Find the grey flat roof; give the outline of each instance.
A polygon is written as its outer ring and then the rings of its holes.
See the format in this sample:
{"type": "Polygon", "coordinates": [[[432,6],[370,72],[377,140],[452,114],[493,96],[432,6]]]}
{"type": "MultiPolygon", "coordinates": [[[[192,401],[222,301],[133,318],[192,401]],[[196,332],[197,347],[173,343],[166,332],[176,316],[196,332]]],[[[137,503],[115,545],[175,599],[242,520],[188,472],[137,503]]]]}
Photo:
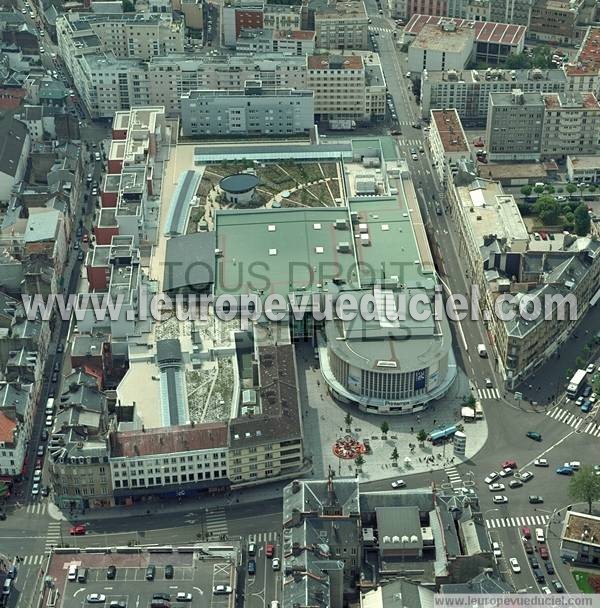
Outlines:
{"type": "Polygon", "coordinates": [[[180,235],[184,233],[188,210],[190,201],[197,191],[204,171],[188,170],[181,175],[176,189],[171,200],[165,233],[166,236],[180,235]]]}
{"type": "Polygon", "coordinates": [[[193,234],[177,236],[168,240],[166,245],[165,268],[163,278],[163,291],[167,292],[187,288],[202,287],[214,282],[215,269],[216,232],[201,232],[193,234]]]}
{"type": "Polygon", "coordinates": [[[251,173],[240,173],[238,174],[230,175],[225,177],[220,181],[219,186],[228,193],[236,194],[234,193],[244,193],[250,191],[258,185],[259,181],[257,176],[251,173]]]}

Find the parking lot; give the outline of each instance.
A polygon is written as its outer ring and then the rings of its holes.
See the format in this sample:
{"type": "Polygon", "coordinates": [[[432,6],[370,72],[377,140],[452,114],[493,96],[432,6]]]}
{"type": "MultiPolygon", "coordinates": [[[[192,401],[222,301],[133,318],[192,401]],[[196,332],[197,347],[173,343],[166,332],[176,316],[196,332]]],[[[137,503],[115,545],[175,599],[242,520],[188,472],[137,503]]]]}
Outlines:
{"type": "Polygon", "coordinates": [[[236,578],[234,554],[207,555],[203,552],[173,552],[162,552],[90,554],[83,553],[54,555],[48,572],[55,579],[55,588],[62,602],[56,605],[62,608],[78,608],[95,605],[110,606],[112,602],[122,602],[120,606],[143,608],[150,606],[153,596],[158,593],[168,595],[174,603],[178,593],[191,594],[191,600],[176,603],[183,606],[209,605],[213,608],[228,608],[233,605],[235,594],[213,595],[213,586],[226,585],[235,589],[236,578]],[[68,580],[68,570],[71,565],[77,566],[78,574],[87,569],[86,582],[68,580]],[[150,565],[155,566],[153,580],[147,580],[147,570],[150,565]],[[116,566],[114,579],[108,578],[108,566],[116,566]],[[173,578],[166,578],[166,566],[172,566],[173,578]],[[90,601],[90,594],[100,594],[100,600],[90,601]]]}

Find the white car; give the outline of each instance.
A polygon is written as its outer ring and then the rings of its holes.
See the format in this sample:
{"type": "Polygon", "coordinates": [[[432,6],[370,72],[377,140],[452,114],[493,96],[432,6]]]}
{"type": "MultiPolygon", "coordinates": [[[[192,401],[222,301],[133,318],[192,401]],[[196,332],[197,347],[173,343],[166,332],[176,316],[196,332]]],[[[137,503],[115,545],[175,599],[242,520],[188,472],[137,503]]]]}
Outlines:
{"type": "Polygon", "coordinates": [[[526,471],[522,473],[520,473],[520,479],[524,482],[530,481],[534,476],[533,473],[529,472],[530,471],[526,471]]]}
{"type": "Polygon", "coordinates": [[[275,571],[279,571],[281,567],[280,559],[276,557],[277,558],[273,558],[272,563],[272,570],[275,571]]]}
{"type": "Polygon", "coordinates": [[[31,493],[33,496],[37,496],[39,494],[40,490],[40,488],[39,483],[34,483],[32,487],[31,493]]]}
{"type": "Polygon", "coordinates": [[[217,585],[213,587],[213,594],[231,594],[232,592],[232,587],[228,585],[217,585]]]}
{"type": "Polygon", "coordinates": [[[514,475],[514,469],[508,467],[500,471],[500,477],[505,478],[514,475]]]}
{"type": "Polygon", "coordinates": [[[44,54],[45,52],[45,50],[43,46],[40,46],[39,49],[40,54],[44,54]]]}
{"type": "Polygon", "coordinates": [[[542,586],[541,589],[542,593],[545,594],[552,594],[552,592],[548,587],[544,586],[542,586]]]}
{"type": "Polygon", "coordinates": [[[42,474],[42,473],[41,469],[37,469],[34,471],[33,480],[35,482],[39,482],[41,478],[42,474]]]}
{"type": "Polygon", "coordinates": [[[87,595],[86,600],[89,603],[101,603],[105,602],[106,598],[107,597],[103,594],[97,593],[94,593],[87,595]]]}
{"type": "Polygon", "coordinates": [[[521,572],[521,568],[518,561],[515,557],[513,557],[509,559],[509,561],[511,568],[514,573],[519,573],[521,572]]]}
{"type": "Polygon", "coordinates": [[[506,496],[500,495],[495,495],[493,498],[493,503],[496,504],[504,504],[508,503],[508,499],[506,496]]]}
{"type": "Polygon", "coordinates": [[[534,466],[543,467],[548,467],[549,465],[548,460],[545,458],[539,458],[534,461],[534,466]]]}
{"type": "Polygon", "coordinates": [[[595,365],[593,364],[589,364],[586,369],[586,373],[590,374],[595,372],[595,365]]]}
{"type": "Polygon", "coordinates": [[[506,490],[505,489],[505,485],[501,483],[493,483],[488,486],[489,490],[493,492],[497,492],[506,490]]]}
{"type": "Polygon", "coordinates": [[[588,399],[590,402],[591,403],[595,403],[597,399],[597,395],[596,393],[592,393],[588,399]]]}
{"type": "Polygon", "coordinates": [[[500,477],[500,474],[497,472],[491,472],[484,480],[484,482],[489,485],[490,484],[500,477]]]}
{"type": "Polygon", "coordinates": [[[500,545],[498,542],[494,542],[492,543],[493,555],[497,557],[501,557],[502,555],[502,553],[500,545]]]}
{"type": "Polygon", "coordinates": [[[397,480],[392,482],[391,485],[394,489],[405,487],[406,485],[405,481],[401,479],[399,479],[397,480]]]}
{"type": "Polygon", "coordinates": [[[583,404],[584,400],[584,397],[582,396],[580,396],[576,399],[575,404],[575,405],[579,407],[583,404]]]}
{"type": "Polygon", "coordinates": [[[51,427],[53,423],[53,417],[52,415],[48,415],[46,416],[45,425],[47,427],[51,427]]]}
{"type": "Polygon", "coordinates": [[[191,602],[192,600],[192,594],[188,592],[178,592],[176,596],[176,601],[183,602],[191,602]]]}

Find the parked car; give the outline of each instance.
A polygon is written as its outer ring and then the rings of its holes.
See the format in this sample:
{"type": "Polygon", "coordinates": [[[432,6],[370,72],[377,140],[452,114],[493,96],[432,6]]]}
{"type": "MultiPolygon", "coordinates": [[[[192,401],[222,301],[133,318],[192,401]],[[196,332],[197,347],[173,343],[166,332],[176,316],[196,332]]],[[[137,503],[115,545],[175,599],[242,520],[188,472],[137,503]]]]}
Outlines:
{"type": "Polygon", "coordinates": [[[91,593],[93,594],[88,594],[86,597],[86,601],[89,603],[104,603],[106,599],[106,595],[99,593],[91,593]]]}
{"type": "Polygon", "coordinates": [[[501,483],[493,483],[488,486],[489,490],[495,492],[504,491],[505,489],[505,485],[501,483]]]}
{"type": "Polygon", "coordinates": [[[518,468],[517,463],[514,459],[509,459],[502,462],[501,467],[503,469],[507,468],[514,469],[518,468]]]}
{"type": "Polygon", "coordinates": [[[500,545],[498,542],[494,542],[492,543],[493,555],[496,557],[501,557],[502,555],[502,553],[500,545]]]}
{"type": "Polygon", "coordinates": [[[514,573],[520,573],[521,569],[518,560],[514,557],[510,557],[509,561],[511,568],[514,573]]]}
{"type": "Polygon", "coordinates": [[[267,544],[265,548],[265,554],[267,558],[272,558],[274,555],[275,549],[273,544],[267,544]]]}
{"type": "Polygon", "coordinates": [[[523,543],[525,553],[529,554],[533,554],[533,546],[529,540],[524,540],[523,543]]]}
{"type": "Polygon", "coordinates": [[[231,594],[232,592],[232,587],[228,585],[217,585],[213,587],[213,594],[217,595],[222,594],[231,594]]]}
{"type": "Polygon", "coordinates": [[[500,477],[504,478],[509,477],[514,475],[514,469],[510,468],[505,468],[501,471],[500,472],[500,477]]]}
{"type": "Polygon", "coordinates": [[[171,565],[166,565],[165,568],[165,579],[173,579],[174,575],[174,567],[171,565]]]}
{"type": "Polygon", "coordinates": [[[506,496],[500,495],[495,495],[493,498],[493,503],[496,504],[504,504],[508,503],[508,499],[506,496]]]}
{"type": "Polygon", "coordinates": [[[574,470],[569,466],[561,466],[556,469],[556,473],[562,475],[566,475],[571,476],[574,472],[574,470]]]}
{"type": "Polygon", "coordinates": [[[543,467],[548,467],[549,465],[548,460],[545,458],[539,458],[535,460],[534,461],[534,466],[543,467]]]}
{"type": "Polygon", "coordinates": [[[511,489],[515,489],[523,486],[523,482],[521,480],[517,479],[514,479],[509,482],[509,486],[511,489]]]}
{"type": "Polygon", "coordinates": [[[497,472],[491,472],[484,480],[484,482],[489,485],[490,484],[500,477],[499,473],[497,472]]]}
{"type": "Polygon", "coordinates": [[[532,504],[542,504],[544,501],[542,496],[536,495],[530,495],[529,498],[529,503],[532,504]]]}
{"type": "Polygon", "coordinates": [[[532,431],[528,431],[525,436],[535,441],[541,442],[542,440],[542,435],[538,432],[532,431]]]}
{"type": "Polygon", "coordinates": [[[548,548],[544,545],[540,545],[538,549],[539,553],[541,559],[545,560],[549,559],[549,555],[548,548]]]}
{"type": "Polygon", "coordinates": [[[72,527],[71,526],[70,533],[72,535],[85,535],[86,533],[86,526],[82,524],[79,524],[72,527]]]}
{"type": "Polygon", "coordinates": [[[107,580],[111,580],[115,579],[117,570],[115,565],[109,565],[107,569],[106,576],[107,580]]]}
{"type": "Polygon", "coordinates": [[[549,559],[545,564],[546,570],[548,574],[554,574],[554,570],[552,562],[549,559]]]}
{"type": "Polygon", "coordinates": [[[405,480],[399,479],[397,480],[396,480],[391,483],[391,487],[395,489],[401,488],[406,486],[405,480]]]}
{"type": "Polygon", "coordinates": [[[528,527],[523,527],[521,531],[522,531],[523,538],[527,539],[531,539],[531,529],[528,527]]]}
{"type": "Polygon", "coordinates": [[[145,576],[146,580],[150,581],[154,580],[156,569],[155,565],[151,564],[147,566],[145,576]]]}
{"type": "Polygon", "coordinates": [[[176,601],[181,602],[191,602],[192,600],[192,594],[188,592],[178,592],[176,596],[176,601]]]}
{"type": "Polygon", "coordinates": [[[595,365],[592,363],[591,363],[587,366],[586,371],[586,373],[590,374],[594,373],[595,369],[595,365]]]}
{"type": "Polygon", "coordinates": [[[534,477],[533,473],[526,471],[521,473],[520,472],[520,477],[521,481],[526,482],[527,482],[534,478],[534,477]]]}
{"type": "Polygon", "coordinates": [[[552,585],[553,585],[557,593],[563,593],[564,591],[564,589],[562,585],[558,580],[554,579],[552,581],[552,585]]]}
{"type": "Polygon", "coordinates": [[[256,573],[256,560],[252,559],[248,561],[247,570],[249,575],[255,575],[256,573]]]}

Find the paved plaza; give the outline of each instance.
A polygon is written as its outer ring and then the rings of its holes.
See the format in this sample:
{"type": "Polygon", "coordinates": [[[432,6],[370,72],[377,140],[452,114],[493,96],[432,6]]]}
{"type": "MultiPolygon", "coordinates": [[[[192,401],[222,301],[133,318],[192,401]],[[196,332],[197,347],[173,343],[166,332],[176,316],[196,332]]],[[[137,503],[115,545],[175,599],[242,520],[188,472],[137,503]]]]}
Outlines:
{"type": "Polygon", "coordinates": [[[327,475],[329,467],[339,475],[356,474],[356,466],[353,460],[339,459],[332,450],[337,440],[348,435],[361,442],[368,438],[371,448],[370,453],[364,455],[364,462],[359,473],[361,480],[370,481],[440,469],[452,469],[463,461],[470,459],[484,446],[488,432],[486,419],[471,423],[463,423],[460,416],[460,409],[464,398],[470,394],[469,380],[460,369],[456,381],[445,398],[434,403],[418,415],[376,415],[360,412],[357,407],[338,403],[330,397],[311,348],[307,345],[297,345],[298,370],[303,412],[305,443],[305,455],[312,460],[312,471],[306,475],[321,478],[327,475]],[[467,437],[466,454],[460,458],[454,455],[452,443],[436,446],[426,441],[421,447],[416,437],[421,428],[428,433],[436,427],[457,424],[464,424],[464,431],[467,437]],[[385,419],[390,430],[384,438],[380,427],[385,419]],[[352,422],[348,433],[345,421],[347,413],[351,414],[352,422]],[[395,447],[399,456],[396,465],[390,457],[395,447]],[[428,457],[433,457],[433,462],[427,461],[428,457]]]}

